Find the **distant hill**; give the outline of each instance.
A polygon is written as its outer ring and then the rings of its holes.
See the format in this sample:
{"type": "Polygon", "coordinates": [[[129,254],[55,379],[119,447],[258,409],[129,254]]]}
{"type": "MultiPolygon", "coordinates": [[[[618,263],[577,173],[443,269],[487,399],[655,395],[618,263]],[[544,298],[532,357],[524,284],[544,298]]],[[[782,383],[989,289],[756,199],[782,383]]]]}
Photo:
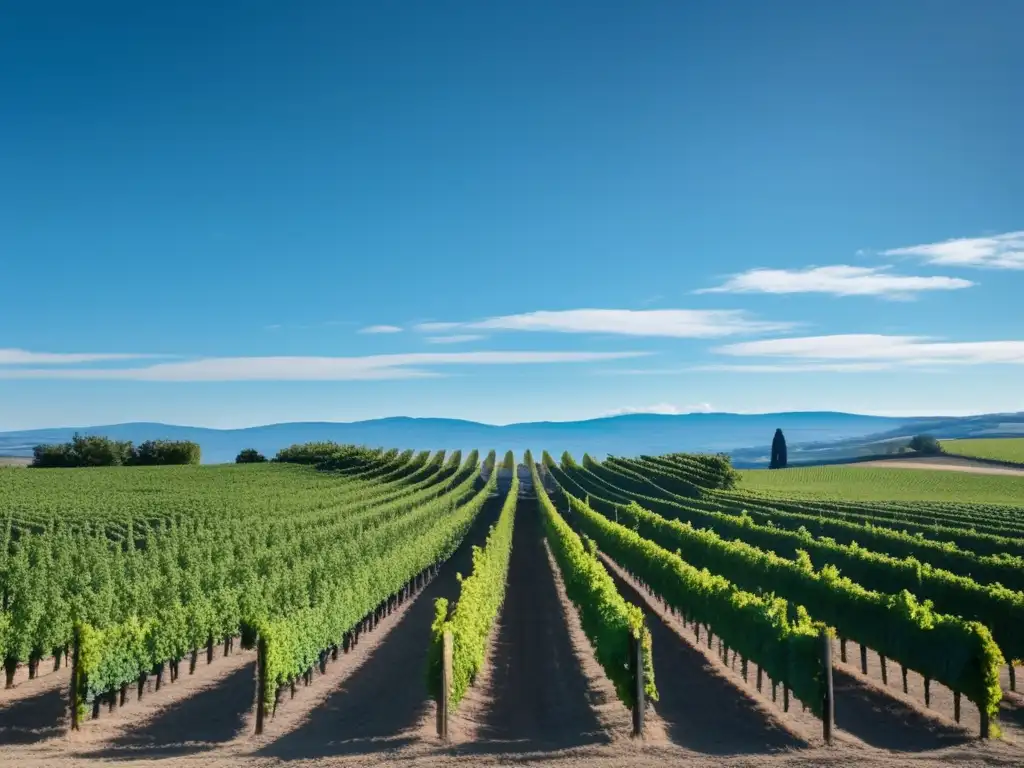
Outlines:
{"type": "Polygon", "coordinates": [[[231,462],[242,448],[254,448],[269,456],[292,443],[323,440],[379,446],[419,449],[511,449],[518,455],[528,448],[537,452],[546,449],[557,455],[566,449],[578,457],[587,452],[596,457],[677,452],[729,452],[738,466],[766,465],[773,430],[782,428],[788,440],[791,461],[828,460],[876,451],[879,442],[926,431],[944,438],[977,436],[1024,435],[1024,414],[1003,414],[955,419],[882,417],[833,412],[793,412],[769,414],[702,413],[679,415],[633,414],[573,422],[539,422],[496,426],[461,420],[399,417],[346,423],[317,422],[289,423],[225,430],[154,423],[134,423],[0,433],[0,456],[28,456],[35,444],[68,441],[75,431],[139,443],[148,439],[188,439],[201,444],[204,463],[231,462]]]}

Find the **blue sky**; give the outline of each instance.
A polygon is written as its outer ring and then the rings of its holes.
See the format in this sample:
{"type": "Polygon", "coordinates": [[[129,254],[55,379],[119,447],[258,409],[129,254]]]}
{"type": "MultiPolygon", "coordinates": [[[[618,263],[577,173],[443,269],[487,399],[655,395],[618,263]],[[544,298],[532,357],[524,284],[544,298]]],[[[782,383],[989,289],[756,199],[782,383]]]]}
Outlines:
{"type": "Polygon", "coordinates": [[[1015,411],[1024,408],[1024,66],[1019,39],[1024,7],[1020,2],[467,2],[95,2],[8,3],[0,35],[0,430],[147,420],[225,427],[291,420],[349,420],[395,415],[462,417],[494,423],[584,418],[631,410],[751,412],[830,409],[891,414],[1015,411]]]}

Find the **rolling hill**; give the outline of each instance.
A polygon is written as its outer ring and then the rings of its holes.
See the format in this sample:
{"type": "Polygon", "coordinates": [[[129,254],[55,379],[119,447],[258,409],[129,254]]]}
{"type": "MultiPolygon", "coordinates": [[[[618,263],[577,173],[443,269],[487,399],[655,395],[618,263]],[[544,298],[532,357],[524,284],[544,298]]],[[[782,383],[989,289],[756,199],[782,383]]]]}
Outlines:
{"type": "Polygon", "coordinates": [[[925,431],[947,437],[1024,433],[1024,415],[996,415],[955,419],[882,417],[833,412],[791,412],[768,414],[701,413],[680,415],[632,414],[572,422],[535,422],[498,426],[453,419],[397,417],[345,423],[323,422],[284,423],[237,429],[219,429],[141,422],[122,424],[0,432],[0,456],[28,456],[35,444],[67,441],[74,433],[97,434],[138,443],[148,439],[186,439],[201,444],[204,463],[229,462],[243,448],[252,447],[270,456],[289,444],[318,440],[415,449],[510,449],[520,454],[527,448],[589,453],[593,456],[655,454],[677,451],[731,453],[737,466],[760,466],[766,463],[768,449],[774,429],[782,427],[790,444],[790,461],[829,460],[878,451],[878,443],[925,431]]]}

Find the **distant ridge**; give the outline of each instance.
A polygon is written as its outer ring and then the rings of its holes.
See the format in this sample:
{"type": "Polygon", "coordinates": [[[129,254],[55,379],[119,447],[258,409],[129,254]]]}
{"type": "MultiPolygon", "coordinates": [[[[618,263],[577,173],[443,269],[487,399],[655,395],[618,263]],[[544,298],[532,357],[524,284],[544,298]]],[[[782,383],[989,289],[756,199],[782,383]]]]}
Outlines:
{"type": "Polygon", "coordinates": [[[557,455],[566,449],[578,457],[587,451],[591,456],[657,454],[675,451],[731,453],[737,466],[758,466],[766,463],[771,437],[777,427],[785,432],[793,461],[864,454],[866,443],[927,431],[942,437],[1024,435],[1024,413],[960,417],[880,417],[838,412],[785,412],[764,414],[698,413],[677,415],[629,414],[566,422],[544,421],[499,426],[458,419],[397,416],[356,422],[289,422],[235,429],[217,429],[147,422],[0,432],[0,456],[28,456],[35,444],[67,441],[76,431],[136,442],[160,438],[193,440],[201,444],[204,463],[230,462],[242,448],[255,448],[268,456],[293,443],[321,440],[413,449],[510,449],[520,456],[525,449],[548,450],[557,455]]]}

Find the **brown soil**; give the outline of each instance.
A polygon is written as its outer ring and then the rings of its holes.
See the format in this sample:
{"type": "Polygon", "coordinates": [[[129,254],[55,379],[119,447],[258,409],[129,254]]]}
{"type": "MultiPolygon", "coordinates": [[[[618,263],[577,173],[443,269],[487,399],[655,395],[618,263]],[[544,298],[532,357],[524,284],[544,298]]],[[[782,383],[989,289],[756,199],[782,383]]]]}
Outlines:
{"type": "Polygon", "coordinates": [[[53,671],[53,660],[48,658],[41,661],[36,677],[30,680],[28,676],[28,664],[20,664],[14,675],[14,686],[10,689],[3,687],[4,683],[0,681],[0,709],[12,703],[21,699],[34,696],[40,692],[56,686],[70,685],[70,670],[63,662],[60,670],[53,671]]]}
{"type": "Polygon", "coordinates": [[[188,673],[188,660],[181,661],[178,680],[169,684],[167,671],[159,691],[155,691],[155,679],[148,679],[141,701],[137,699],[137,688],[129,685],[126,705],[111,712],[103,704],[98,719],[85,719],[79,733],[71,734],[70,740],[85,757],[118,759],[148,757],[166,757],[203,752],[228,743],[243,731],[252,705],[255,681],[255,651],[240,651],[236,641],[235,652],[224,658],[222,648],[218,647],[213,664],[206,664],[205,652],[201,653],[194,675],[188,673]]]}
{"type": "MultiPolygon", "coordinates": [[[[871,649],[867,650],[867,676],[861,673],[860,646],[852,642],[847,642],[847,664],[841,661],[840,643],[837,639],[833,644],[833,655],[836,671],[836,687],[841,678],[868,686],[882,695],[902,703],[916,713],[922,722],[941,740],[961,740],[964,736],[972,738],[978,735],[980,730],[980,717],[977,707],[965,698],[961,697],[961,716],[959,726],[955,720],[954,694],[948,688],[934,681],[929,684],[929,704],[925,705],[924,678],[917,673],[907,670],[907,694],[903,693],[900,665],[891,661],[886,662],[887,682],[883,682],[881,657],[871,649]]],[[[1004,667],[1001,678],[1001,684],[1005,692],[999,719],[1003,740],[1024,747],[1024,695],[1009,692],[1009,671],[1004,667]]],[[[1017,680],[1024,682],[1024,669],[1017,666],[1017,680]]]]}
{"type": "Polygon", "coordinates": [[[473,687],[473,695],[459,708],[456,729],[461,743],[496,752],[574,747],[610,741],[595,707],[605,699],[599,691],[592,692],[573,646],[572,630],[567,621],[545,547],[535,499],[520,500],[514,532],[507,591],[498,627],[492,641],[486,670],[473,687]]]}
{"type": "Polygon", "coordinates": [[[930,457],[919,457],[884,459],[854,463],[847,466],[853,466],[933,470],[948,471],[958,471],[978,474],[1001,475],[1024,475],[1024,468],[1016,468],[1005,466],[997,466],[964,458],[949,456],[934,456],[930,457]]]}
{"type": "Polygon", "coordinates": [[[665,723],[669,739],[680,746],[703,754],[726,755],[763,754],[808,746],[808,739],[801,734],[802,729],[783,722],[743,689],[738,689],[726,673],[725,666],[706,653],[706,644],[698,647],[694,633],[684,630],[681,620],[671,616],[661,604],[610,559],[603,558],[622,595],[643,610],[651,633],[655,679],[660,697],[654,708],[665,723]]]}

